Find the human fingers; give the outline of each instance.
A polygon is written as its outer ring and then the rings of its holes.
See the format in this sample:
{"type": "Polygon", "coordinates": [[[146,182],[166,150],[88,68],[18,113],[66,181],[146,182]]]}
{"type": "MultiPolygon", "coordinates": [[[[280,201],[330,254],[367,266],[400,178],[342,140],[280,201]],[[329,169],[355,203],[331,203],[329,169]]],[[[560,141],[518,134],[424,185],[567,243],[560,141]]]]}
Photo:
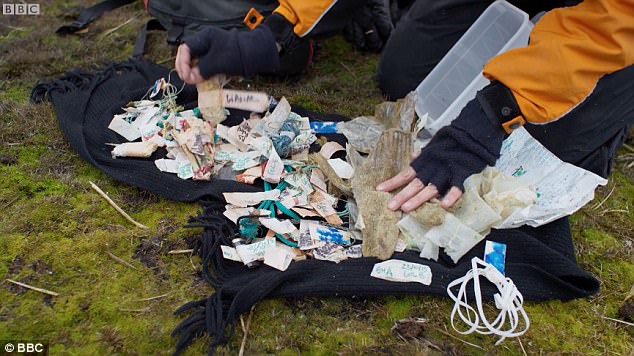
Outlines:
{"type": "Polygon", "coordinates": [[[189,84],[197,84],[205,80],[200,72],[200,70],[199,66],[192,67],[189,79],[189,84]]]}
{"type": "Polygon", "coordinates": [[[389,192],[406,184],[413,180],[417,176],[415,171],[412,167],[408,167],[403,170],[393,177],[377,185],[376,190],[379,191],[389,192]]]}
{"type": "Polygon", "coordinates": [[[186,44],[183,44],[178,47],[177,54],[175,62],[175,67],[178,74],[181,79],[187,82],[191,74],[191,56],[189,48],[186,44]]]}
{"type": "Polygon", "coordinates": [[[390,199],[387,206],[389,209],[394,211],[399,209],[403,204],[416,195],[425,188],[425,184],[417,178],[415,178],[408,183],[404,188],[390,199]]]}
{"type": "Polygon", "coordinates": [[[441,207],[445,209],[452,207],[452,206],[459,200],[463,193],[461,189],[455,186],[453,186],[445,195],[441,201],[441,207]]]}
{"type": "Polygon", "coordinates": [[[403,212],[410,212],[416,210],[420,206],[438,195],[438,191],[436,187],[432,184],[428,184],[420,191],[405,202],[400,207],[403,212]]]}

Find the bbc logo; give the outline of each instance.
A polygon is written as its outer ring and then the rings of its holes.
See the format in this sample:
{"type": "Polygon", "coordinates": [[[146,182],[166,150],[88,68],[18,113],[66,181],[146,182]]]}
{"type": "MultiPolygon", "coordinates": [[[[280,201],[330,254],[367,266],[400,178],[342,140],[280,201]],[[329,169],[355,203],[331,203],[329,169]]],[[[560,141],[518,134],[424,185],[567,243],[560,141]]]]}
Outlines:
{"type": "Polygon", "coordinates": [[[12,3],[6,4],[8,3],[2,3],[2,9],[3,15],[40,15],[40,4],[36,4],[18,3],[16,4],[12,3]]]}

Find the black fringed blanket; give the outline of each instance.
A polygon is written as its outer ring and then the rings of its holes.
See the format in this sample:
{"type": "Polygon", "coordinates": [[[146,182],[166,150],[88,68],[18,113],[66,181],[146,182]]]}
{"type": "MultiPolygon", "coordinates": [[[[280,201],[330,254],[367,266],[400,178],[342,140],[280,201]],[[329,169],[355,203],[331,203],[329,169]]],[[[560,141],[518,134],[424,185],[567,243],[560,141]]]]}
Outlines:
{"type": "MultiPolygon", "coordinates": [[[[203,210],[199,215],[190,219],[189,226],[204,228],[196,242],[195,251],[202,257],[204,278],[215,288],[215,293],[203,300],[190,302],[178,309],[177,314],[189,314],[173,332],[179,337],[176,347],[177,354],[185,349],[194,338],[205,333],[212,337],[210,352],[217,345],[224,343],[231,337],[236,318],[257,302],[266,298],[309,296],[370,296],[416,294],[446,295],[447,285],[470,269],[470,258],[483,255],[484,240],[455,264],[442,253],[438,262],[423,260],[414,252],[396,253],[393,258],[429,265],[432,271],[432,283],[428,286],[417,283],[395,283],[369,277],[373,266],[379,261],[373,258],[349,259],[338,264],[315,260],[295,262],[283,273],[265,265],[253,270],[246,269],[243,264],[223,259],[220,245],[231,245],[235,227],[222,214],[225,203],[221,192],[238,191],[253,191],[259,188],[235,182],[219,180],[208,182],[185,181],[174,175],[162,173],[154,166],[153,159],[112,159],[107,143],[120,143],[123,139],[107,128],[113,116],[128,102],[142,97],[155,80],[168,75],[168,69],[145,60],[136,59],[121,63],[113,64],[96,74],[74,71],[57,80],[40,84],[34,88],[31,98],[34,102],[49,99],[55,107],[61,128],[72,147],[86,160],[113,178],[175,200],[188,201],[201,200],[203,210]]],[[[576,264],[569,226],[567,219],[561,219],[538,228],[525,227],[507,230],[493,230],[487,239],[507,244],[506,275],[512,279],[527,300],[570,299],[588,296],[598,292],[599,282],[576,264]]],[[[180,105],[195,105],[196,91],[188,87],[180,95],[180,105]]],[[[486,282],[483,286],[483,295],[490,297],[494,291],[493,285],[486,282]]],[[[311,113],[309,117],[325,119],[322,115],[311,113]]],[[[342,117],[328,116],[326,120],[334,121],[342,117]]],[[[157,158],[166,152],[157,151],[152,158],[157,158]]],[[[300,109],[293,108],[299,114],[307,114],[300,109]]]]}

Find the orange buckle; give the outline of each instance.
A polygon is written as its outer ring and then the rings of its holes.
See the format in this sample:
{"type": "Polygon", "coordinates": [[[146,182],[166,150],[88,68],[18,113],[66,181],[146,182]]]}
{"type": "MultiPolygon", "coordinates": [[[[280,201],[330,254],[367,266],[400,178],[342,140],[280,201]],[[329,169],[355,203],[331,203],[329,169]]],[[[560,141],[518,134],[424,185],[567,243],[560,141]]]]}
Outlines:
{"type": "Polygon", "coordinates": [[[243,18],[243,22],[249,29],[253,30],[256,27],[262,22],[264,18],[262,14],[258,12],[255,8],[251,8],[247,13],[244,19],[243,18]]]}
{"type": "Polygon", "coordinates": [[[525,119],[520,115],[519,115],[514,118],[502,124],[503,129],[509,134],[514,130],[522,126],[526,123],[525,119]]]}

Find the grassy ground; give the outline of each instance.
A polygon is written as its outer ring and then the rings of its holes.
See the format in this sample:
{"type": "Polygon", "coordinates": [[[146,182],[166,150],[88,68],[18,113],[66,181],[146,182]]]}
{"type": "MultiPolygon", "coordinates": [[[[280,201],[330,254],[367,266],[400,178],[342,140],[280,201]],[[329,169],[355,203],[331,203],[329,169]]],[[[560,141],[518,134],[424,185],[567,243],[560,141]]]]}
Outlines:
{"type": "MultiPolygon", "coordinates": [[[[51,104],[29,105],[28,94],[38,80],[53,78],[76,66],[94,70],[110,60],[124,60],[131,52],[134,35],[146,17],[138,3],[110,13],[89,27],[87,33],[60,39],[53,31],[90,1],[51,1],[41,5],[42,16],[0,16],[0,212],[0,340],[48,340],[53,354],[170,354],[176,341],[168,336],[180,319],[171,314],[178,306],[213,292],[198,276],[200,261],[187,255],[167,255],[167,251],[186,247],[185,240],[196,232],[181,228],[188,217],[197,211],[197,205],[172,202],[114,181],[79,159],[63,138],[51,104]],[[88,185],[89,180],[95,182],[136,219],[152,228],[149,232],[134,228],[110,208],[88,185]],[[5,281],[6,277],[60,293],[55,298],[13,285],[5,281]],[[108,252],[134,265],[135,270],[113,260],[108,252]]],[[[627,168],[634,152],[624,150],[607,187],[599,189],[596,200],[571,218],[579,263],[603,282],[599,295],[570,302],[528,303],[527,308],[532,324],[526,336],[494,346],[494,338],[478,336],[460,337],[476,346],[467,345],[449,327],[450,302],[444,298],[408,296],[371,299],[311,298],[266,301],[256,305],[246,345],[246,354],[278,353],[283,354],[409,354],[433,352],[454,353],[512,353],[633,354],[633,328],[603,318],[618,318],[617,310],[634,282],[634,210],[634,167],[627,168]],[[400,338],[391,330],[396,320],[408,317],[426,318],[416,338],[400,338]]],[[[339,37],[323,42],[315,64],[300,83],[283,83],[262,79],[240,82],[235,85],[264,90],[315,110],[341,113],[352,117],[372,113],[374,104],[383,101],[372,78],[378,56],[355,53],[339,37]]],[[[161,33],[151,37],[149,58],[170,65],[174,61],[161,33]]],[[[224,354],[236,354],[242,334],[239,328],[229,345],[218,350],[224,354]]],[[[189,355],[203,353],[208,339],[201,339],[188,350],[189,355]]]]}

